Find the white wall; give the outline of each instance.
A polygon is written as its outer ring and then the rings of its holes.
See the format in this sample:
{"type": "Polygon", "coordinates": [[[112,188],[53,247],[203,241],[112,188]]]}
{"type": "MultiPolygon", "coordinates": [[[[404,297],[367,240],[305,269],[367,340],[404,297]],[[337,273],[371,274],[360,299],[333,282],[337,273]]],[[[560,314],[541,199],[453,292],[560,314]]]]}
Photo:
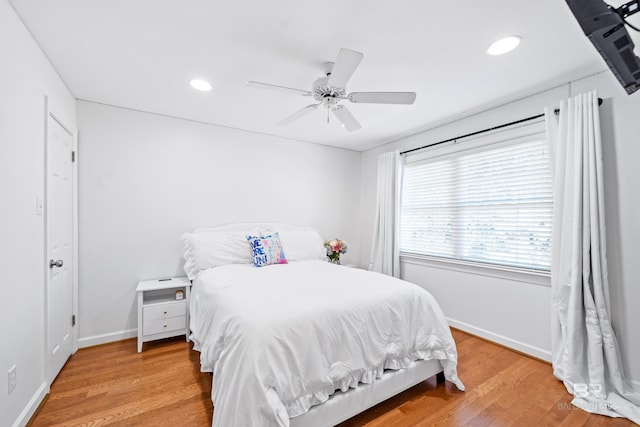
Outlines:
{"type": "Polygon", "coordinates": [[[6,0],[0,0],[0,201],[0,259],[2,263],[2,295],[0,302],[0,425],[7,426],[25,423],[44,395],[45,387],[44,360],[44,297],[45,283],[44,216],[36,216],[36,197],[45,197],[44,154],[45,112],[44,96],[49,97],[59,115],[65,117],[68,124],[75,125],[75,101],[6,0]],[[8,396],[7,372],[13,364],[17,365],[17,388],[8,396]]]}
{"type": "Polygon", "coordinates": [[[78,102],[79,143],[80,277],[79,302],[80,346],[88,345],[134,335],[136,326],[135,288],[138,280],[170,276],[184,275],[179,240],[181,234],[197,227],[217,225],[233,222],[285,222],[316,227],[326,238],[338,236],[351,243],[351,251],[343,258],[346,263],[359,261],[359,225],[360,153],[134,111],[86,102],[78,102]]]}
{"type": "MultiPolygon", "coordinates": [[[[545,106],[557,106],[560,100],[575,94],[595,89],[604,102],[600,109],[603,135],[609,267],[613,323],[619,338],[627,374],[635,380],[640,380],[640,343],[637,339],[640,313],[636,308],[640,300],[640,289],[637,284],[640,273],[640,264],[637,260],[640,253],[640,203],[637,186],[640,181],[640,169],[636,166],[640,155],[638,139],[640,132],[640,94],[627,96],[610,72],[605,72],[522,99],[365,152],[362,157],[362,247],[370,245],[374,216],[377,154],[395,149],[406,150],[540,113],[545,106]]],[[[430,266],[404,261],[402,265],[403,278],[423,286],[436,297],[453,325],[542,358],[548,358],[550,354],[550,288],[542,285],[430,266]]],[[[368,254],[362,253],[361,263],[366,264],[368,254]]]]}

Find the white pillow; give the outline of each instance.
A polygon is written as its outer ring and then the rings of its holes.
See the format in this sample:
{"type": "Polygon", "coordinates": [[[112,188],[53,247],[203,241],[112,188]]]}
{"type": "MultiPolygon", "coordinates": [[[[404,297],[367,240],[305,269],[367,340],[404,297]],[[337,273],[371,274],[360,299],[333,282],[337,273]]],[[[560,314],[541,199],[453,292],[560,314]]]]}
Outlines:
{"type": "Polygon", "coordinates": [[[304,230],[288,230],[278,230],[283,250],[288,261],[317,260],[326,260],[326,250],[324,247],[324,241],[318,231],[310,229],[304,230]]]}
{"type": "Polygon", "coordinates": [[[202,270],[228,264],[249,264],[253,262],[252,251],[246,236],[258,234],[257,230],[246,230],[248,231],[218,232],[209,232],[187,233],[182,236],[181,240],[183,244],[183,256],[185,260],[184,270],[190,280],[194,280],[198,273],[202,270]]]}

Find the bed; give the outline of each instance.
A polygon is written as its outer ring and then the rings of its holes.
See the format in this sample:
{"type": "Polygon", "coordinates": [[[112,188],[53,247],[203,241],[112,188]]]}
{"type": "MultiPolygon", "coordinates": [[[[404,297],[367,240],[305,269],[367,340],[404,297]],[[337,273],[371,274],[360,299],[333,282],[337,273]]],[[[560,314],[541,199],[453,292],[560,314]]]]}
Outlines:
{"type": "Polygon", "coordinates": [[[213,373],[212,398],[214,405],[213,426],[323,426],[334,425],[440,372],[460,390],[465,389],[456,372],[457,352],[449,328],[437,303],[430,294],[418,286],[385,275],[328,263],[324,255],[323,240],[316,230],[283,224],[234,224],[226,226],[196,230],[183,236],[186,271],[193,284],[190,305],[191,339],[200,355],[201,371],[213,373]],[[247,240],[247,236],[256,236],[281,251],[272,263],[259,267],[254,266],[253,240],[247,240]]]}

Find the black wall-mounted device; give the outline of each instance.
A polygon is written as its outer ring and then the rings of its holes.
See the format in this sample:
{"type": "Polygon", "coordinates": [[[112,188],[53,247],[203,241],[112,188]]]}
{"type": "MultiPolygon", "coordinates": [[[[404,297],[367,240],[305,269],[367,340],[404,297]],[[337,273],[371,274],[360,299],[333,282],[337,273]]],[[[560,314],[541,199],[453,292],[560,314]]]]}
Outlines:
{"type": "Polygon", "coordinates": [[[640,88],[640,58],[634,54],[634,45],[624,24],[634,29],[639,30],[625,21],[626,17],[640,11],[640,0],[633,0],[617,8],[613,8],[602,0],[566,0],[566,1],[581,27],[603,58],[611,70],[628,94],[632,94],[640,88]]]}

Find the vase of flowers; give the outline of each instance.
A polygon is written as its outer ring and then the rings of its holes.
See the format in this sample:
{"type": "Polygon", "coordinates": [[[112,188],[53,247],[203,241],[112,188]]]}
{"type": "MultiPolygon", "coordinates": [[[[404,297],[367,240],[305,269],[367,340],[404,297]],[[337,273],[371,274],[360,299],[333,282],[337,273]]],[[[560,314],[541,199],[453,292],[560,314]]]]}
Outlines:
{"type": "Polygon", "coordinates": [[[330,263],[340,264],[340,255],[346,253],[348,249],[348,246],[346,242],[337,238],[335,239],[328,240],[323,244],[326,249],[328,258],[330,263]]]}

